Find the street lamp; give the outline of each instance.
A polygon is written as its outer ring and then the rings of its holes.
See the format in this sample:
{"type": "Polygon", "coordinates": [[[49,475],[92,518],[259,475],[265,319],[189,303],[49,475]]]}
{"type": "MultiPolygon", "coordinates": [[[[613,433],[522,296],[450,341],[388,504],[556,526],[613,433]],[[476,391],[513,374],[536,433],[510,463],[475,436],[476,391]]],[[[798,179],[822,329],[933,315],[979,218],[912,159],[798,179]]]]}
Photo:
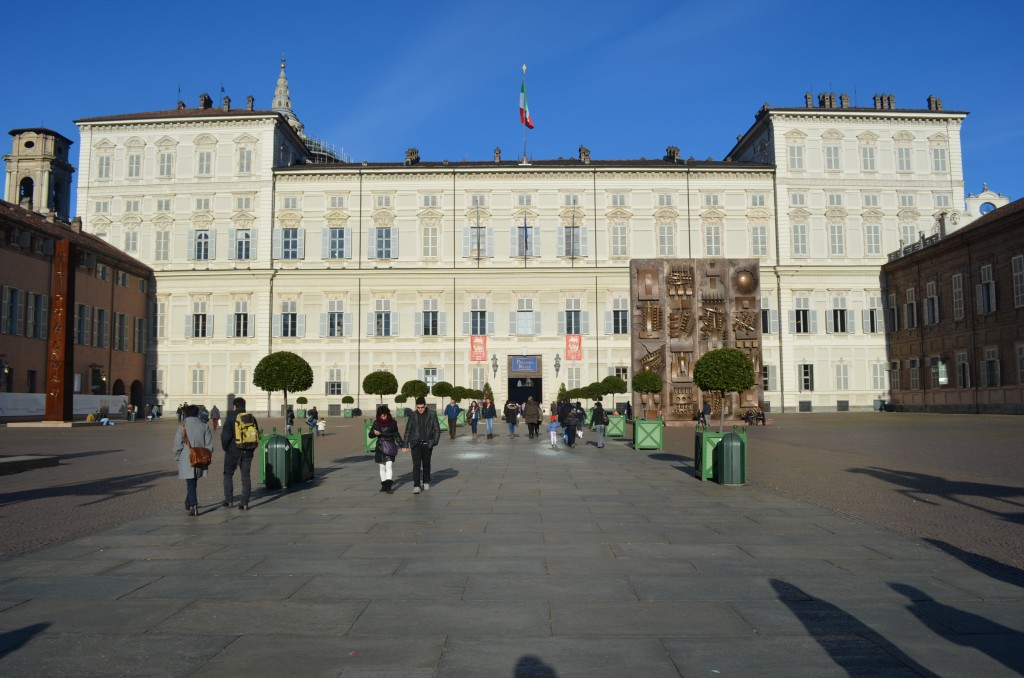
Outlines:
{"type": "Polygon", "coordinates": [[[496,376],[498,369],[498,360],[496,354],[492,354],[491,364],[494,378],[496,376]]]}
{"type": "Polygon", "coordinates": [[[556,353],[554,359],[554,367],[556,378],[557,378],[560,368],[561,364],[561,360],[559,355],[560,354],[556,353]]]}

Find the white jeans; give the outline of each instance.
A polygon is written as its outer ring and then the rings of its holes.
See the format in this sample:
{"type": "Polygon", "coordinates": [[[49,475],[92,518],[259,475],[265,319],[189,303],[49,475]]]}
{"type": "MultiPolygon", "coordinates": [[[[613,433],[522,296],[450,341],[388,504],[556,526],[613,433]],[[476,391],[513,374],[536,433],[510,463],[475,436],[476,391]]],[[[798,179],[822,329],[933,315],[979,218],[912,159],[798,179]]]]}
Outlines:
{"type": "Polygon", "coordinates": [[[385,463],[379,464],[379,469],[381,481],[393,480],[393,462],[389,460],[385,463]]]}

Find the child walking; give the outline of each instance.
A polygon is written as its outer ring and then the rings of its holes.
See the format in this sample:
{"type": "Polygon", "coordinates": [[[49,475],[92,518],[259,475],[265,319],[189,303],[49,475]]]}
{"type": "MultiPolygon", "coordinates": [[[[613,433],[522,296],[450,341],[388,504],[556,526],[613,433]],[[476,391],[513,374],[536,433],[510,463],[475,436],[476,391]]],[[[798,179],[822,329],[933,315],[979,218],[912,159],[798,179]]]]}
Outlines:
{"type": "Polygon", "coordinates": [[[559,425],[557,415],[552,415],[549,423],[547,427],[550,437],[551,447],[557,449],[557,440],[561,428],[559,425]]]}

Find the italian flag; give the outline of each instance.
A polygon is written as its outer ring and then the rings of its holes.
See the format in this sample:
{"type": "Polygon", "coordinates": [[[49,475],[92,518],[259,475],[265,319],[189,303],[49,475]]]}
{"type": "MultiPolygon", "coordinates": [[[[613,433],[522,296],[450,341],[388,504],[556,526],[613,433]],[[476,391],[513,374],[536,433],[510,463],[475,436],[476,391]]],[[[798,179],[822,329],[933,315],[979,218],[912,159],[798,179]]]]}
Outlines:
{"type": "Polygon", "coordinates": [[[534,125],[528,108],[525,82],[524,78],[522,85],[520,95],[519,104],[520,120],[528,129],[533,129],[534,125]]]}

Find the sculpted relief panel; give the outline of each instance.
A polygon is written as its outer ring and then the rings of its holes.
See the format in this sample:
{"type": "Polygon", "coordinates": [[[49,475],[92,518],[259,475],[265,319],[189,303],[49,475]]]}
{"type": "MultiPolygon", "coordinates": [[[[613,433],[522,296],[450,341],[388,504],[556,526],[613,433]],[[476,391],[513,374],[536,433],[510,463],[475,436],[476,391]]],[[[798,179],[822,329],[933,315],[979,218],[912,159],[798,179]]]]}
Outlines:
{"type": "Polygon", "coordinates": [[[655,371],[662,377],[663,393],[649,396],[635,394],[634,411],[637,416],[652,418],[662,415],[668,424],[693,420],[706,401],[710,403],[716,417],[724,406],[727,417],[761,406],[761,317],[759,305],[759,267],[756,259],[645,259],[631,261],[632,374],[645,370],[655,371]],[[693,383],[693,366],[705,352],[725,346],[737,348],[747,353],[755,366],[756,387],[739,394],[728,394],[724,400],[716,393],[701,393],[693,383]]]}

